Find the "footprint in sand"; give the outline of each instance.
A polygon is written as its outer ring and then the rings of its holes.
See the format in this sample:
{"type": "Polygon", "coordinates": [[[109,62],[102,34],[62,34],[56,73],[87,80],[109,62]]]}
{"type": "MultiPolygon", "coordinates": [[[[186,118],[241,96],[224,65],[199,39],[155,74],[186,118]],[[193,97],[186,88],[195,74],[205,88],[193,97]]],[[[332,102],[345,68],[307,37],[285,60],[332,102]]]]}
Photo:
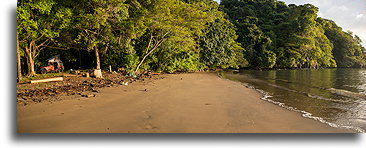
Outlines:
{"type": "Polygon", "coordinates": [[[153,129],[157,129],[157,127],[153,126],[150,124],[147,125],[143,128],[147,130],[153,129]]]}

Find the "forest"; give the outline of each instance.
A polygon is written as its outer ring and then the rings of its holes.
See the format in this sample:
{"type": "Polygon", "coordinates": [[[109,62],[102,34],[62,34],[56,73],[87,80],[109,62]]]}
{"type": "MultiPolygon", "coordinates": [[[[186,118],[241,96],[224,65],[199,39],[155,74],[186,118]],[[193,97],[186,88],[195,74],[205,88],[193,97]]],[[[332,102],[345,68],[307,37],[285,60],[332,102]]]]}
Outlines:
{"type": "Polygon", "coordinates": [[[27,76],[32,76],[39,72],[39,68],[47,63],[45,60],[55,55],[60,55],[66,69],[98,69],[107,70],[110,64],[113,70],[122,69],[129,73],[137,73],[148,70],[163,72],[191,72],[205,69],[226,68],[238,69],[243,68],[264,69],[295,68],[362,67],[366,65],[366,50],[361,44],[361,39],[349,31],[345,31],[333,21],[317,16],[318,8],[312,4],[299,5],[289,4],[276,0],[221,0],[220,4],[212,0],[68,0],[19,0],[17,6],[17,53],[18,73],[27,76]]]}

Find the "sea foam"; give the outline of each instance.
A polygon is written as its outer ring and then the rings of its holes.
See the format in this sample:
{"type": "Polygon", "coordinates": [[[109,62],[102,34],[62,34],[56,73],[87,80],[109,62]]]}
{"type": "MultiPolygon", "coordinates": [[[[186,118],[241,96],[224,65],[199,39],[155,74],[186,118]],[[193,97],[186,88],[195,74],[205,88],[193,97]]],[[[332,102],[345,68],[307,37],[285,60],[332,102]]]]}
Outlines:
{"type": "Polygon", "coordinates": [[[365,130],[361,129],[363,128],[357,127],[344,125],[340,125],[330,122],[327,121],[320,117],[314,116],[310,113],[303,110],[300,110],[294,107],[289,106],[284,103],[276,101],[270,99],[268,98],[274,97],[267,92],[256,88],[247,84],[242,84],[247,87],[254,89],[263,95],[262,100],[266,101],[279,106],[288,110],[298,112],[302,114],[302,117],[309,118],[314,120],[328,125],[332,127],[337,128],[350,129],[360,133],[365,133],[365,130]]]}

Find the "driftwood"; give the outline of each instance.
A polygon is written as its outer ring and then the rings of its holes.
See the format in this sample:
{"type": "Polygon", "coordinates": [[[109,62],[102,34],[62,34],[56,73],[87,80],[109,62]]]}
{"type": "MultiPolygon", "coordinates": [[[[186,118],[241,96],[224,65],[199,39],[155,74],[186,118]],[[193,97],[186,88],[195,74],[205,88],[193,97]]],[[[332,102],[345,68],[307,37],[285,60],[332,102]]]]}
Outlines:
{"type": "Polygon", "coordinates": [[[54,78],[43,79],[37,80],[33,80],[29,82],[31,83],[41,83],[46,82],[59,81],[63,81],[63,77],[56,77],[54,78]]]}
{"type": "Polygon", "coordinates": [[[73,74],[63,74],[63,77],[77,77],[79,75],[73,74]]]}

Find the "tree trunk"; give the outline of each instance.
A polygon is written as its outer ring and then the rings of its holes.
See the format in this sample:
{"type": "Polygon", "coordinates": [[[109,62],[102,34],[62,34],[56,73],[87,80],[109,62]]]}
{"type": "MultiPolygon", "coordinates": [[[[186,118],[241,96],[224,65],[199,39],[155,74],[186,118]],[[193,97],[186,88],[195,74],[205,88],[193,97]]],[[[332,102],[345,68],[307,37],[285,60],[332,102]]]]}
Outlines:
{"type": "Polygon", "coordinates": [[[28,73],[29,76],[34,76],[36,74],[35,71],[34,65],[34,61],[30,47],[31,48],[33,48],[31,45],[28,49],[28,47],[26,47],[26,56],[27,54],[26,60],[27,58],[28,73]]]}
{"type": "Polygon", "coordinates": [[[105,60],[107,58],[107,54],[106,56],[108,50],[109,44],[107,44],[103,52],[102,56],[102,60],[105,60]]]}
{"type": "Polygon", "coordinates": [[[101,69],[100,66],[100,59],[99,52],[97,47],[93,47],[95,48],[95,52],[96,64],[96,68],[97,70],[101,69]]]}
{"type": "Polygon", "coordinates": [[[22,80],[21,67],[20,53],[19,44],[18,33],[16,34],[17,38],[16,44],[17,48],[16,46],[17,50],[17,80],[18,82],[22,80]]]}
{"type": "Polygon", "coordinates": [[[103,78],[100,66],[100,59],[99,52],[97,47],[93,47],[95,48],[95,52],[96,64],[96,69],[94,71],[94,76],[97,78],[103,78]]]}
{"type": "Polygon", "coordinates": [[[27,54],[27,58],[28,72],[29,77],[30,76],[34,76],[36,73],[35,72],[34,61],[31,55],[31,53],[29,53],[27,54]]]}

